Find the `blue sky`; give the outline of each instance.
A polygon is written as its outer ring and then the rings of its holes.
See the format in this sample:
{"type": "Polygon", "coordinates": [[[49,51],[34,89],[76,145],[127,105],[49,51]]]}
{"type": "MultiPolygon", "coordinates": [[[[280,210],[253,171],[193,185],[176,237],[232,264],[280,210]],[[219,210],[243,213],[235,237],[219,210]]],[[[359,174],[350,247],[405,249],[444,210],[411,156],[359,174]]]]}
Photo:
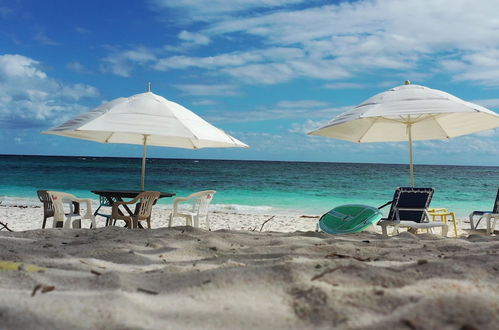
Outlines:
{"type": "MultiPolygon", "coordinates": [[[[499,112],[499,24],[496,1],[451,0],[429,1],[414,0],[332,1],[304,0],[158,0],[134,1],[0,0],[0,154],[80,155],[141,157],[141,147],[116,144],[107,145],[38,133],[114,98],[145,92],[148,81],[152,83],[153,92],[187,107],[211,123],[250,145],[251,149],[205,149],[196,151],[173,148],[150,147],[147,154],[152,157],[407,163],[408,153],[406,143],[382,143],[360,144],[320,137],[307,137],[306,132],[325,124],[331,119],[375,94],[402,84],[407,78],[414,83],[445,91],[499,112]]],[[[444,141],[437,140],[414,142],[415,164],[458,164],[499,165],[499,129],[444,141]]]]}

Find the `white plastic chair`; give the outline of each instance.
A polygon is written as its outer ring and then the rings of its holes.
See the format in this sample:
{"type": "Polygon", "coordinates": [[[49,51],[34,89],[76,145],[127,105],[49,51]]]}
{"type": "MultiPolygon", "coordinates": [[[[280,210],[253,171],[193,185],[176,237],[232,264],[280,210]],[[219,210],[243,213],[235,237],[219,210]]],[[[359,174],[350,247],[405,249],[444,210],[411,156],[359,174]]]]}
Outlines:
{"type": "Polygon", "coordinates": [[[207,190],[194,193],[186,197],[176,197],[173,202],[173,209],[170,217],[168,226],[171,227],[174,217],[182,217],[186,219],[186,225],[192,226],[194,223],[194,227],[199,227],[199,223],[201,219],[205,219],[207,226],[208,230],[210,230],[208,211],[208,207],[214,196],[216,192],[215,190],[207,190]],[[186,210],[180,208],[179,203],[190,201],[192,204],[190,211],[186,210]]]}
{"type": "Polygon", "coordinates": [[[80,224],[82,219],[89,219],[91,222],[92,228],[96,228],[95,218],[92,212],[92,200],[87,198],[78,198],[71,194],[62,192],[52,191],[47,191],[52,201],[54,208],[54,215],[53,226],[55,229],[58,222],[63,222],[63,228],[77,228],[74,224],[80,224]],[[74,212],[73,201],[86,205],[86,211],[84,215],[79,214],[74,212]],[[65,212],[63,202],[67,202],[69,206],[69,212],[65,212]]]}

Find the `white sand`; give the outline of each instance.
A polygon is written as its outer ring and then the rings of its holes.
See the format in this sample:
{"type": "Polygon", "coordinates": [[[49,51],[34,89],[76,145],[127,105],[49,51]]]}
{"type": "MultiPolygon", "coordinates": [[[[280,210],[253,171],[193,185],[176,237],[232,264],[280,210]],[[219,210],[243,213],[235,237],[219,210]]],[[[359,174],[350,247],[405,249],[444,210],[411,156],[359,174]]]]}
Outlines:
{"type": "Polygon", "coordinates": [[[153,230],[130,230],[119,227],[91,229],[38,229],[41,223],[42,208],[0,207],[0,219],[17,232],[0,231],[0,267],[7,268],[1,261],[11,261],[24,264],[17,270],[0,270],[0,329],[295,329],[318,328],[357,329],[496,329],[499,322],[499,241],[496,236],[486,236],[482,233],[469,235],[462,229],[462,238],[444,238],[426,233],[415,235],[406,232],[385,240],[376,232],[337,236],[314,232],[316,219],[293,216],[276,216],[259,231],[262,223],[273,215],[241,215],[218,213],[212,214],[212,232],[189,227],[159,228],[166,224],[169,211],[157,209],[153,216],[153,230]],[[44,271],[32,272],[28,264],[44,267],[44,271]]]}

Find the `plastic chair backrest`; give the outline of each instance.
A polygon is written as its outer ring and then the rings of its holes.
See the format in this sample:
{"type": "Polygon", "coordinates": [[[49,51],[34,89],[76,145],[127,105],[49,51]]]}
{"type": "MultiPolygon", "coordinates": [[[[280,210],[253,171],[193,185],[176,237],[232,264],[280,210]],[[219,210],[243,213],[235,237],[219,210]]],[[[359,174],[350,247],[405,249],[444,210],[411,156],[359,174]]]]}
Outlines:
{"type": "Polygon", "coordinates": [[[187,198],[192,199],[190,198],[194,199],[192,212],[197,213],[198,217],[206,216],[208,213],[208,209],[211,202],[216,192],[215,190],[205,190],[207,191],[202,191],[194,193],[188,196],[187,198]]]}
{"type": "Polygon", "coordinates": [[[215,195],[216,191],[212,190],[210,191],[206,191],[206,194],[201,198],[200,199],[200,204],[198,213],[200,216],[204,216],[208,214],[208,209],[210,204],[213,199],[214,195],[215,195]]]}
{"type": "Polygon", "coordinates": [[[398,187],[395,192],[387,220],[397,221],[398,220],[419,222],[423,222],[425,215],[425,211],[429,206],[434,192],[434,188],[432,188],[398,187]],[[418,209],[414,211],[399,210],[399,219],[397,219],[396,210],[399,208],[407,208],[418,209]]]}
{"type": "Polygon", "coordinates": [[[44,216],[49,217],[55,216],[54,215],[54,207],[50,196],[47,191],[48,190],[38,190],[37,193],[39,199],[43,204],[44,212],[44,216]]]}
{"type": "Polygon", "coordinates": [[[152,208],[154,204],[159,197],[160,193],[156,191],[145,191],[141,193],[136,197],[138,204],[138,209],[135,210],[135,215],[139,219],[146,219],[151,216],[152,208]]]}
{"type": "MultiPolygon", "coordinates": [[[[110,204],[108,198],[107,198],[104,196],[100,195],[99,198],[99,208],[103,206],[106,207],[112,207],[112,204],[110,204]]],[[[115,198],[111,197],[113,198],[110,199],[114,201],[115,198]]]]}
{"type": "MultiPolygon", "coordinates": [[[[77,198],[74,195],[62,192],[50,191],[49,195],[51,198],[52,203],[54,208],[54,219],[56,219],[56,221],[63,221],[66,213],[64,209],[63,200],[66,199],[73,200],[77,198]]],[[[70,209],[69,213],[71,214],[74,213],[74,206],[71,202],[70,205],[70,209]]]]}

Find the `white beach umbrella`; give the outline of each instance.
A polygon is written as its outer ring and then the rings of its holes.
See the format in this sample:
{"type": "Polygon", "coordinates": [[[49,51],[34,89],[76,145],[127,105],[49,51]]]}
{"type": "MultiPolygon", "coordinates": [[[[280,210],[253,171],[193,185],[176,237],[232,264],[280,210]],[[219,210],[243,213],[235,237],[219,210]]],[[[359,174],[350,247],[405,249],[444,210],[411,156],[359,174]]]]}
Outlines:
{"type": "Polygon", "coordinates": [[[249,146],[210,124],[186,108],[151,92],[147,92],[126,98],[118,98],[102,105],[86,113],[80,115],[52,129],[41,133],[46,134],[51,134],[105,143],[118,143],[143,145],[143,151],[141,181],[141,189],[144,190],[144,184],[146,151],[148,145],[156,146],[186,148],[190,149],[236,147],[247,147],[249,146]]]}
{"type": "Polygon", "coordinates": [[[308,133],[310,135],[316,135],[329,137],[361,143],[368,142],[383,142],[408,141],[409,145],[410,165],[410,185],[414,186],[412,140],[446,139],[499,127],[499,115],[481,106],[465,101],[445,92],[418,85],[412,85],[406,80],[406,84],[375,95],[354,108],[339,115],[331,120],[327,125],[308,133]]]}

